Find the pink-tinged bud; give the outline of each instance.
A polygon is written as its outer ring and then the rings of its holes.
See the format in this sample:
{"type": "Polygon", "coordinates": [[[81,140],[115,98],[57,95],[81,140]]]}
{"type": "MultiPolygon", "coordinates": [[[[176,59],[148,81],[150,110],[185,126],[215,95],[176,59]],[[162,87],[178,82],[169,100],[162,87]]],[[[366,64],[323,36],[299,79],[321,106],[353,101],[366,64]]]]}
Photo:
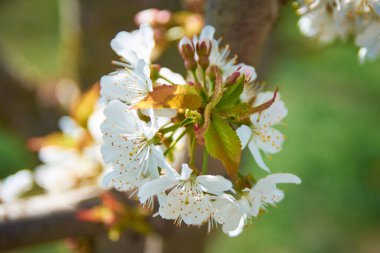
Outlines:
{"type": "Polygon", "coordinates": [[[147,23],[153,26],[162,25],[167,24],[170,20],[172,15],[170,11],[166,10],[162,10],[151,8],[153,9],[147,9],[139,12],[135,15],[134,19],[135,23],[139,25],[147,23]]]}
{"type": "Polygon", "coordinates": [[[233,85],[237,80],[240,76],[240,72],[238,71],[233,72],[230,76],[229,75],[226,79],[225,85],[228,86],[233,85]]]}
{"type": "Polygon", "coordinates": [[[200,66],[204,69],[207,69],[210,63],[209,57],[211,52],[212,44],[210,40],[202,40],[204,41],[199,41],[196,46],[198,58],[198,62],[200,66]]]}
{"type": "Polygon", "coordinates": [[[240,74],[244,75],[245,79],[245,82],[250,82],[255,80],[257,76],[256,72],[254,67],[247,65],[243,64],[239,64],[239,66],[237,70],[238,72],[239,70],[240,74]]]}
{"type": "Polygon", "coordinates": [[[183,37],[180,41],[178,47],[180,53],[185,63],[185,67],[190,70],[192,71],[196,69],[197,65],[197,64],[194,57],[195,53],[194,45],[193,44],[191,40],[187,37],[183,37]]]}

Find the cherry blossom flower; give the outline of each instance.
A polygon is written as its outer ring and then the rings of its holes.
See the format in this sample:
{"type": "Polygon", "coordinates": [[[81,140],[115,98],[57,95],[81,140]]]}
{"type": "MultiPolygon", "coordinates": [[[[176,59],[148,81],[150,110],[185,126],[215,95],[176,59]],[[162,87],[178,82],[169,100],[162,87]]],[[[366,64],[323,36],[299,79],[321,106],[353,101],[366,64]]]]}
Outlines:
{"type": "Polygon", "coordinates": [[[159,204],[160,202],[159,214],[163,219],[175,220],[177,224],[181,224],[182,220],[185,224],[192,225],[201,225],[212,217],[212,208],[206,195],[209,194],[217,196],[222,194],[227,191],[233,191],[232,184],[230,181],[221,176],[202,175],[196,177],[192,175],[193,170],[189,168],[188,164],[183,164],[181,174],[179,174],[173,170],[168,170],[166,175],[164,175],[150,182],[143,185],[140,189],[138,194],[141,203],[145,203],[151,196],[159,195],[159,204]],[[166,191],[170,191],[166,194],[164,192],[166,191]]]}
{"type": "Polygon", "coordinates": [[[222,225],[222,231],[232,237],[236,236],[241,233],[246,222],[247,212],[244,208],[243,201],[238,201],[232,196],[228,194],[224,194],[214,197],[209,197],[213,211],[213,218],[217,223],[222,225]]]}
{"type": "Polygon", "coordinates": [[[141,59],[137,61],[136,67],[134,70],[126,69],[119,70],[108,75],[102,77],[100,81],[101,87],[101,97],[102,101],[108,102],[112,100],[118,100],[129,105],[133,105],[145,98],[149,92],[153,89],[153,85],[150,76],[150,70],[148,65],[145,61],[141,59]]]}
{"type": "MultiPolygon", "coordinates": [[[[264,162],[260,153],[260,150],[267,154],[274,154],[280,151],[284,139],[284,135],[272,127],[273,126],[281,122],[283,118],[287,115],[287,109],[283,101],[280,100],[280,96],[278,93],[275,102],[267,109],[262,112],[251,115],[250,120],[253,125],[249,126],[243,125],[236,130],[242,144],[242,148],[248,147],[259,166],[268,172],[270,171],[264,162]]],[[[273,92],[263,92],[258,94],[253,106],[259,105],[269,100],[273,97],[273,92]]]]}
{"type": "Polygon", "coordinates": [[[101,129],[104,135],[104,143],[101,149],[104,161],[113,165],[113,171],[108,174],[104,177],[103,184],[106,185],[112,184],[117,189],[121,191],[126,191],[134,189],[138,187],[146,181],[139,179],[145,179],[149,180],[153,178],[157,178],[159,174],[159,167],[163,169],[170,168],[167,162],[157,141],[156,135],[158,128],[153,122],[149,125],[142,121],[135,115],[133,111],[128,110],[128,106],[116,100],[109,103],[104,112],[106,119],[102,125],[101,129]]]}
{"type": "Polygon", "coordinates": [[[129,63],[132,68],[137,65],[139,60],[143,59],[146,63],[150,63],[151,54],[155,44],[154,37],[153,29],[147,24],[141,24],[140,29],[129,32],[119,32],[116,36],[111,42],[111,48],[128,63],[129,63]]]}
{"type": "Polygon", "coordinates": [[[276,184],[283,183],[288,183],[299,184],[301,183],[301,179],[295,175],[288,173],[274,173],[276,174],[271,174],[264,178],[259,180],[252,189],[245,189],[248,194],[249,205],[250,203],[249,215],[255,217],[258,215],[261,208],[265,210],[267,206],[274,206],[284,198],[284,192],[277,188],[276,184]]]}

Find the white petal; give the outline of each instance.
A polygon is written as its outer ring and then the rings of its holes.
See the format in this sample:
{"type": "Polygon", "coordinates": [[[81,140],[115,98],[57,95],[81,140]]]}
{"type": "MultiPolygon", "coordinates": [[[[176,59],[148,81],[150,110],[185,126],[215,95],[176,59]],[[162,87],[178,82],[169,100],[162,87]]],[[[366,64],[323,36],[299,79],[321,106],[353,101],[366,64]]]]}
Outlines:
{"type": "Polygon", "coordinates": [[[212,26],[208,25],[204,27],[201,32],[200,36],[200,40],[212,40],[215,32],[215,28],[212,26]]]}
{"type": "Polygon", "coordinates": [[[189,179],[191,174],[193,170],[188,166],[188,164],[183,163],[182,166],[181,175],[181,179],[185,180],[189,179]]]}
{"type": "Polygon", "coordinates": [[[261,128],[253,130],[255,131],[253,137],[256,143],[259,148],[267,153],[273,154],[277,153],[281,151],[282,145],[285,139],[284,135],[279,131],[278,130],[271,127],[263,127],[261,128]]]}
{"type": "Polygon", "coordinates": [[[278,183],[290,183],[299,184],[301,183],[301,179],[297,176],[293,174],[289,173],[277,173],[269,175],[266,178],[277,184],[278,183]]]}
{"type": "Polygon", "coordinates": [[[177,181],[170,177],[166,176],[162,176],[159,178],[143,184],[139,190],[138,195],[141,203],[145,203],[149,198],[162,192],[176,185],[177,181]]]}
{"type": "MultiPolygon", "coordinates": [[[[288,111],[284,103],[281,99],[279,93],[278,93],[274,103],[268,108],[263,111],[259,113],[252,114],[250,118],[253,125],[257,127],[266,127],[271,126],[277,124],[283,120],[286,116],[288,112],[288,111]]],[[[258,94],[254,103],[254,106],[257,106],[268,101],[273,98],[274,93],[272,92],[262,92],[258,94]]]]}
{"type": "Polygon", "coordinates": [[[171,83],[173,83],[179,85],[185,85],[186,83],[185,79],[179,74],[174,72],[167,68],[164,68],[164,67],[160,69],[159,74],[170,81],[170,82],[167,81],[161,78],[160,77],[157,81],[157,83],[171,85],[171,83]]]}
{"type": "Polygon", "coordinates": [[[115,171],[111,171],[109,172],[103,176],[102,181],[101,180],[102,187],[107,188],[109,188],[111,185],[112,179],[116,176],[117,172],[115,171]]]}
{"type": "Polygon", "coordinates": [[[268,172],[270,172],[270,170],[266,165],[263,160],[259,150],[255,142],[254,141],[250,141],[248,144],[248,146],[256,162],[259,166],[260,167],[264,170],[268,172]]]}
{"type": "Polygon", "coordinates": [[[251,209],[250,214],[255,217],[259,214],[260,206],[261,208],[261,203],[262,195],[258,192],[253,192],[250,197],[253,198],[252,206],[251,209]]]}
{"type": "Polygon", "coordinates": [[[226,191],[234,191],[232,183],[230,181],[219,175],[215,176],[209,175],[201,175],[196,178],[196,180],[203,188],[202,190],[204,191],[212,194],[219,195],[226,191]]]}
{"type": "Polygon", "coordinates": [[[243,150],[247,145],[252,136],[252,131],[248,126],[244,125],[241,125],[236,131],[237,134],[241,142],[242,148],[243,150]]]}
{"type": "Polygon", "coordinates": [[[241,216],[240,221],[236,229],[234,230],[229,231],[227,232],[228,236],[233,237],[235,237],[241,234],[243,231],[246,221],[246,215],[242,215],[244,216],[241,216]]]}

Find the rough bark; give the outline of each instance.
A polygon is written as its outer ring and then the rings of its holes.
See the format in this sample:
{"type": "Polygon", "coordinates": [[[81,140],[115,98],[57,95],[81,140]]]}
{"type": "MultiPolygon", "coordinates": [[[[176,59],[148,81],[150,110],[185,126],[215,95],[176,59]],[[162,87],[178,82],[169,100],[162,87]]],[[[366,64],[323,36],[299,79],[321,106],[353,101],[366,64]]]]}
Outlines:
{"type": "Polygon", "coordinates": [[[252,65],[256,67],[260,64],[267,40],[272,29],[278,18],[280,2],[276,0],[208,0],[206,6],[206,23],[212,25],[216,28],[216,35],[222,37],[224,43],[228,43],[231,47],[232,53],[237,55],[240,62],[252,65]]]}

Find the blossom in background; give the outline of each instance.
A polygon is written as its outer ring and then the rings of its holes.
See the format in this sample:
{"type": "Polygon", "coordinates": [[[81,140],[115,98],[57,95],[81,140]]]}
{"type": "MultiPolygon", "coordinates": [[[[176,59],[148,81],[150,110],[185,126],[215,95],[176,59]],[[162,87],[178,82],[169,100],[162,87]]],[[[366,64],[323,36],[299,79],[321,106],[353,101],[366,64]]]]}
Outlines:
{"type": "Polygon", "coordinates": [[[93,112],[88,116],[87,125],[87,129],[83,128],[75,119],[69,116],[62,117],[59,121],[59,126],[62,132],[58,137],[54,137],[55,141],[42,146],[39,151],[39,157],[43,164],[40,165],[35,168],[35,179],[37,184],[48,192],[61,192],[81,186],[89,184],[97,184],[98,178],[103,170],[104,166],[100,151],[100,146],[102,142],[102,135],[100,131],[100,125],[104,118],[103,111],[104,107],[100,104],[95,107],[93,112]]]}
{"type": "Polygon", "coordinates": [[[25,193],[32,189],[33,185],[33,175],[31,171],[27,170],[21,170],[14,174],[7,177],[3,180],[0,183],[0,202],[8,203],[16,200],[20,197],[25,193]]]}
{"type": "Polygon", "coordinates": [[[360,47],[359,54],[359,58],[362,63],[364,63],[366,59],[374,59],[379,55],[380,51],[380,22],[375,22],[371,24],[370,24],[364,31],[358,34],[355,41],[358,47],[359,46],[360,47]]]}
{"type": "MultiPolygon", "coordinates": [[[[284,135],[272,127],[273,126],[280,123],[287,114],[287,109],[279,94],[278,93],[276,99],[271,107],[262,112],[251,115],[250,119],[252,126],[243,125],[237,129],[237,133],[241,141],[243,150],[247,145],[257,163],[261,168],[269,172],[270,170],[263,161],[260,151],[261,150],[266,154],[274,154],[280,151],[284,140],[284,135]]],[[[262,92],[257,95],[254,105],[258,105],[270,99],[275,95],[271,92],[262,92]]]]}
{"type": "Polygon", "coordinates": [[[174,170],[168,170],[166,175],[161,176],[161,177],[143,185],[140,189],[138,194],[141,203],[145,203],[151,196],[159,195],[159,200],[160,204],[159,211],[160,216],[165,219],[174,220],[180,225],[182,221],[186,224],[191,225],[201,225],[211,218],[213,209],[206,195],[211,194],[217,196],[222,194],[227,191],[233,191],[232,184],[230,181],[220,176],[203,175],[194,177],[192,174],[193,170],[186,164],[182,164],[182,170],[180,175],[174,170]],[[170,190],[167,194],[164,192],[170,190]]]}
{"type": "Polygon", "coordinates": [[[63,147],[53,146],[41,148],[39,153],[39,157],[43,164],[36,167],[35,170],[35,177],[37,184],[49,192],[60,192],[74,188],[83,184],[90,179],[94,180],[100,173],[102,169],[102,164],[99,149],[99,147],[90,147],[86,148],[80,152],[75,149],[68,149],[63,147]]]}
{"type": "Polygon", "coordinates": [[[301,16],[298,23],[300,30],[305,36],[318,39],[321,43],[330,43],[339,38],[344,40],[353,34],[356,45],[360,47],[358,55],[362,64],[367,58],[371,60],[379,56],[380,50],[380,36],[379,32],[380,18],[380,2],[377,0],[370,0],[366,1],[362,0],[314,0],[310,1],[301,0],[296,1],[297,11],[301,16]]]}

